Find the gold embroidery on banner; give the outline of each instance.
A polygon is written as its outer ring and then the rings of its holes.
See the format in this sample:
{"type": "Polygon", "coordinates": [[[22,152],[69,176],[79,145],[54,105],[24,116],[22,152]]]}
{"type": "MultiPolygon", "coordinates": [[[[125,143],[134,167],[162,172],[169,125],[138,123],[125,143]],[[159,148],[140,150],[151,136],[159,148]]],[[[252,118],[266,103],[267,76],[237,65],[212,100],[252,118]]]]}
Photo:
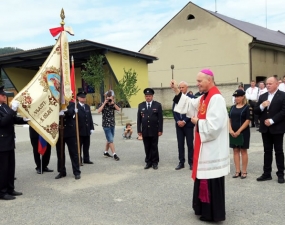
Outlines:
{"type": "Polygon", "coordinates": [[[29,109],[33,101],[33,100],[30,95],[28,91],[26,91],[22,93],[16,100],[18,100],[25,111],[29,112],[29,109]]]}
{"type": "Polygon", "coordinates": [[[43,129],[46,130],[47,133],[51,134],[52,138],[55,139],[56,135],[57,137],[59,125],[55,122],[51,123],[53,124],[48,125],[45,127],[42,126],[43,129]]]}
{"type": "Polygon", "coordinates": [[[49,87],[47,79],[47,76],[52,73],[56,74],[60,74],[60,69],[59,69],[55,67],[51,66],[52,67],[46,67],[44,71],[42,72],[40,77],[39,80],[41,86],[43,86],[43,91],[46,92],[48,91],[49,87]]]}

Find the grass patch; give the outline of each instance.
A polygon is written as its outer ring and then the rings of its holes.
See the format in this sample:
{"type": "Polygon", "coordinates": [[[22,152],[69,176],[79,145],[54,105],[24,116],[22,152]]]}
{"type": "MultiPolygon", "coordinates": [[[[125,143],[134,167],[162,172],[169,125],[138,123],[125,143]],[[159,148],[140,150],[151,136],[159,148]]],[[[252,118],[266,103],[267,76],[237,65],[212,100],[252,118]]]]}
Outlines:
{"type": "Polygon", "coordinates": [[[163,110],[163,116],[165,117],[169,117],[173,118],[173,115],[172,110],[163,110]]]}

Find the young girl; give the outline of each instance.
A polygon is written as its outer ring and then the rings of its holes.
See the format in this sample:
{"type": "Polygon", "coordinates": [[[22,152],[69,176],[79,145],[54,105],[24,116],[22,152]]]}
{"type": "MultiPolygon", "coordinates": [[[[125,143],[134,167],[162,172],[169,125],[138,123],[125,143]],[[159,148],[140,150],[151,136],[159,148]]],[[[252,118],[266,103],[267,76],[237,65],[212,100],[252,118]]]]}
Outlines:
{"type": "Polygon", "coordinates": [[[124,129],[124,138],[127,139],[131,139],[131,138],[132,132],[133,134],[132,127],[130,126],[133,126],[129,123],[127,123],[125,128],[124,129]]]}

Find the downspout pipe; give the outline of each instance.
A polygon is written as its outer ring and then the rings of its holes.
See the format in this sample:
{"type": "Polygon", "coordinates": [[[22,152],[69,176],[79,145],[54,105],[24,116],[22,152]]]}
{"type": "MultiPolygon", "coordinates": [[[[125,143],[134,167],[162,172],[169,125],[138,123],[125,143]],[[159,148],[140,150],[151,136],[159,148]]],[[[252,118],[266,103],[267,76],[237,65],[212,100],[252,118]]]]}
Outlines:
{"type": "Polygon", "coordinates": [[[255,39],[254,37],[253,41],[249,44],[249,62],[250,66],[249,64],[250,68],[249,67],[250,71],[250,79],[249,83],[253,80],[253,76],[252,71],[253,70],[252,67],[252,49],[256,46],[254,41],[255,39]]]}

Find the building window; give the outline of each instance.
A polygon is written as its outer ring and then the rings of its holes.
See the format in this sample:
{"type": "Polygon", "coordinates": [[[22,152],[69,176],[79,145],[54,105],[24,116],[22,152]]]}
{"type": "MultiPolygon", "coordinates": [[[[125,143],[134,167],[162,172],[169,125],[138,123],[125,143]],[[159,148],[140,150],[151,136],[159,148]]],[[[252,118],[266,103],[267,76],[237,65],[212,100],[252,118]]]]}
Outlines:
{"type": "Polygon", "coordinates": [[[187,20],[191,20],[196,18],[191,14],[190,14],[187,16],[187,20]]]}
{"type": "Polygon", "coordinates": [[[273,62],[274,64],[278,64],[278,53],[279,52],[275,51],[273,53],[273,62]]]}

